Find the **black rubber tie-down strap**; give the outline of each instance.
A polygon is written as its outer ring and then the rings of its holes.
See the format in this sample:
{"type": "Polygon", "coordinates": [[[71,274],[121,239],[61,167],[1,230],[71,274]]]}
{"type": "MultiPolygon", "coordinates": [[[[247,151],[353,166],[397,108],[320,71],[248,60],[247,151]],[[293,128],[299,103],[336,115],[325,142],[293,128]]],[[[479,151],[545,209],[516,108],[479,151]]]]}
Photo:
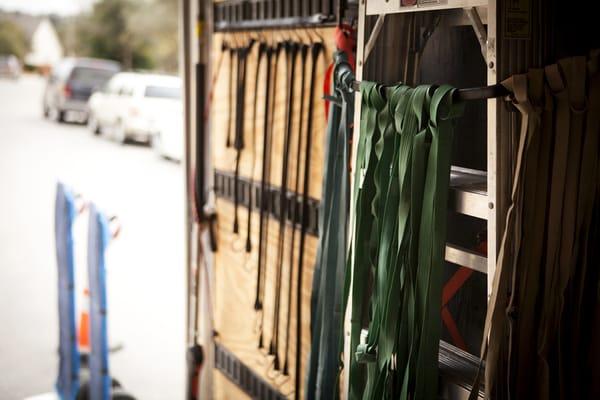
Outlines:
{"type": "Polygon", "coordinates": [[[268,155],[268,136],[269,126],[268,122],[269,118],[270,90],[270,81],[273,51],[271,47],[266,47],[266,70],[265,93],[265,102],[263,118],[263,145],[261,173],[260,194],[257,200],[259,207],[259,235],[258,254],[257,273],[256,292],[254,308],[258,311],[262,309],[262,303],[260,297],[263,247],[264,215],[265,212],[264,197],[266,186],[266,167],[268,155]]]}
{"type": "MultiPolygon", "coordinates": [[[[306,62],[308,54],[309,45],[305,44],[300,45],[301,64],[300,107],[297,136],[296,159],[294,189],[292,193],[290,204],[293,207],[288,207],[290,219],[295,222],[300,215],[300,211],[297,202],[298,197],[300,168],[302,153],[303,117],[304,113],[305,92],[304,90],[305,84],[306,62]]],[[[296,230],[294,225],[291,234],[291,240],[289,261],[288,300],[286,330],[285,355],[283,370],[284,375],[289,375],[289,349],[291,328],[292,300],[292,291],[293,271],[296,230]]]]}
{"type": "Polygon", "coordinates": [[[236,121],[234,147],[236,151],[235,173],[234,194],[234,218],[233,231],[235,234],[239,233],[239,222],[238,213],[239,195],[237,181],[238,182],[241,153],[244,148],[244,119],[245,97],[246,76],[247,58],[255,42],[252,38],[247,47],[239,48],[238,53],[237,90],[236,97],[236,121]]]}
{"type": "MultiPolygon", "coordinates": [[[[232,141],[232,133],[233,111],[233,93],[232,95],[233,87],[234,57],[238,49],[232,47],[228,47],[229,55],[229,69],[228,92],[228,109],[226,145],[227,148],[231,147],[232,141]]],[[[222,50],[225,51],[224,47],[222,50]]]]}
{"type": "MultiPolygon", "coordinates": [[[[270,168],[272,144],[272,121],[274,117],[275,99],[277,91],[277,71],[279,54],[283,47],[283,43],[278,43],[275,47],[270,49],[270,57],[274,56],[275,60],[273,68],[268,76],[268,81],[270,81],[271,73],[273,77],[272,96],[271,102],[268,97],[266,102],[270,107],[266,113],[265,118],[263,160],[263,166],[261,186],[261,199],[259,245],[257,287],[257,300],[254,307],[258,310],[263,310],[263,302],[266,280],[266,266],[268,242],[268,233],[269,225],[266,219],[265,211],[267,193],[266,188],[270,179],[270,168]]],[[[264,312],[261,312],[260,333],[258,347],[263,348],[263,338],[264,312]]],[[[267,91],[269,94],[269,85],[267,85],[267,91]]],[[[268,66],[271,67],[270,61],[268,66]]]]}
{"type": "Polygon", "coordinates": [[[292,129],[294,96],[294,79],[296,63],[296,59],[299,48],[298,44],[293,42],[285,42],[286,60],[286,79],[287,83],[286,106],[286,117],[284,135],[283,154],[283,158],[281,174],[280,211],[277,254],[276,263],[276,281],[275,298],[273,312],[273,321],[271,341],[269,348],[269,354],[274,356],[274,369],[279,371],[279,335],[281,295],[282,283],[283,257],[285,238],[285,224],[287,208],[287,190],[290,142],[292,129]]]}
{"type": "Polygon", "coordinates": [[[302,199],[302,216],[299,253],[297,273],[298,277],[297,281],[296,302],[297,313],[296,314],[296,338],[297,342],[296,347],[295,370],[295,388],[294,399],[299,400],[300,398],[301,375],[300,373],[302,350],[302,274],[304,258],[304,250],[308,220],[308,211],[310,180],[310,166],[312,142],[313,116],[314,109],[313,104],[315,88],[316,69],[320,53],[323,51],[324,47],[322,43],[318,42],[311,45],[311,57],[312,61],[311,65],[309,98],[308,108],[305,153],[304,173],[302,199]]]}
{"type": "MultiPolygon", "coordinates": [[[[256,161],[255,159],[256,151],[256,130],[257,108],[257,103],[260,73],[260,68],[262,59],[267,49],[267,44],[264,42],[260,42],[259,45],[256,63],[254,86],[253,111],[252,126],[252,160],[251,177],[254,178],[254,174],[256,161]]],[[[252,248],[251,233],[252,212],[253,204],[252,205],[253,197],[252,189],[250,190],[248,199],[247,228],[246,244],[245,249],[247,253],[250,253],[252,248]]]]}

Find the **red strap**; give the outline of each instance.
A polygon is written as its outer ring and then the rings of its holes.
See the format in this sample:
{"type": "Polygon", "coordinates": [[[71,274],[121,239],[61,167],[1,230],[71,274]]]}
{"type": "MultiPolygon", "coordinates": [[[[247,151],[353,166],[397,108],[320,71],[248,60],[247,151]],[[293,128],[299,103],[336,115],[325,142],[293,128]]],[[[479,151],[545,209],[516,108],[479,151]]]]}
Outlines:
{"type": "Polygon", "coordinates": [[[473,273],[473,270],[465,267],[460,267],[453,275],[444,286],[442,297],[442,308],[441,312],[442,316],[442,320],[448,331],[452,339],[454,345],[466,351],[466,345],[451,314],[448,309],[447,305],[450,300],[463,285],[473,273]]]}
{"type": "Polygon", "coordinates": [[[191,390],[194,396],[193,399],[198,399],[197,395],[200,387],[200,377],[202,369],[202,365],[197,365],[194,371],[194,377],[192,380],[191,385],[192,389],[191,390]]]}
{"type": "Polygon", "coordinates": [[[447,282],[444,286],[443,290],[442,299],[442,307],[446,306],[450,300],[463,285],[473,273],[472,269],[465,267],[460,267],[452,276],[447,282]]]}
{"type": "MultiPolygon", "coordinates": [[[[355,65],[355,57],[354,53],[356,48],[356,32],[354,28],[347,24],[340,24],[336,29],[334,35],[335,39],[334,40],[337,49],[343,51],[347,54],[349,63],[354,71],[355,65]]],[[[332,75],[334,66],[332,62],[328,67],[325,74],[323,86],[323,92],[326,97],[331,95],[332,85],[332,75]]],[[[325,99],[325,119],[327,120],[329,112],[330,101],[325,99]]]]}
{"type": "Polygon", "coordinates": [[[453,344],[463,350],[467,352],[467,347],[465,342],[457,327],[454,320],[447,307],[442,307],[441,313],[442,319],[451,337],[453,344]]]}
{"type": "Polygon", "coordinates": [[[349,62],[353,69],[355,68],[355,60],[356,38],[356,30],[351,26],[347,24],[342,24],[336,28],[335,35],[335,42],[337,49],[344,51],[347,54],[349,62]]]}
{"type": "MultiPolygon", "coordinates": [[[[323,92],[326,97],[330,95],[331,95],[332,81],[332,77],[334,65],[333,63],[328,66],[328,67],[325,74],[323,85],[323,92]]],[[[328,118],[330,104],[330,101],[326,99],[325,102],[325,115],[326,121],[328,118]]]]}
{"type": "MultiPolygon", "coordinates": [[[[447,306],[448,303],[456,293],[464,284],[474,272],[472,269],[465,267],[460,267],[445,284],[443,288],[442,299],[442,308],[441,312],[443,322],[447,329],[452,339],[454,345],[466,351],[466,344],[459,331],[451,314],[447,306]]],[[[481,254],[487,255],[487,241],[483,240],[476,246],[475,250],[481,254]]]]}

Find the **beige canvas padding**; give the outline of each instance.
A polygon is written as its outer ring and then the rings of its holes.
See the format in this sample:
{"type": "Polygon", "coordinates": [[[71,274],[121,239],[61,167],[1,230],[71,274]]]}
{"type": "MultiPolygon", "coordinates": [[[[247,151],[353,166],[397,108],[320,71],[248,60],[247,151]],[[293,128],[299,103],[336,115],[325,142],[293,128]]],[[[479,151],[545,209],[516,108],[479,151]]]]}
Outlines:
{"type": "Polygon", "coordinates": [[[486,397],[492,399],[545,399],[598,398],[600,389],[598,366],[600,297],[599,286],[598,234],[600,197],[599,193],[600,77],[598,73],[599,51],[592,51],[588,57],[576,57],[564,59],[543,69],[531,69],[527,74],[515,75],[502,83],[514,94],[511,100],[521,116],[521,125],[516,152],[511,201],[506,218],[485,326],[481,357],[485,359],[485,383],[486,397]]]}

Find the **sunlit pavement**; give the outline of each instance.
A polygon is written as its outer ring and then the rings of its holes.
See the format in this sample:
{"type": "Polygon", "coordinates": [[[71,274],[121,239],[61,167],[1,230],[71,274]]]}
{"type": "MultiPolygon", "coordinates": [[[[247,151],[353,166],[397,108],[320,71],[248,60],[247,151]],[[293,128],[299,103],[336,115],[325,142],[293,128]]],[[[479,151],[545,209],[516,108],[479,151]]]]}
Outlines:
{"type": "MultiPolygon", "coordinates": [[[[56,180],[60,179],[110,214],[118,215],[122,228],[121,235],[109,246],[108,265],[109,326],[113,346],[123,344],[124,348],[110,357],[111,374],[139,399],[181,399],[184,391],[184,338],[185,320],[183,179],[181,165],[160,159],[147,147],[136,145],[119,145],[103,137],[94,137],[83,125],[59,124],[44,120],[41,113],[41,98],[44,82],[38,77],[26,76],[15,82],[0,79],[0,372],[0,399],[18,399],[52,390],[58,367],[57,347],[58,331],[56,266],[54,249],[53,212],[56,180]]],[[[85,269],[85,221],[78,221],[75,234],[78,268],[85,269]]]]}

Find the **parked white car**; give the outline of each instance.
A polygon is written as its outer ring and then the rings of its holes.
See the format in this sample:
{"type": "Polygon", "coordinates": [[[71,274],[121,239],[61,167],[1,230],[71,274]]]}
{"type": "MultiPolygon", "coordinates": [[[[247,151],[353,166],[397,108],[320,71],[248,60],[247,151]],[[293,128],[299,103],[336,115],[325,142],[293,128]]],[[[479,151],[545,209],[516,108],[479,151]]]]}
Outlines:
{"type": "Polygon", "coordinates": [[[181,115],[181,79],[175,76],[124,72],[115,75],[100,89],[95,92],[91,97],[88,104],[89,113],[88,126],[94,134],[107,133],[115,140],[122,143],[130,140],[145,142],[150,142],[157,131],[157,127],[165,125],[162,120],[176,118],[181,115]]]}
{"type": "Polygon", "coordinates": [[[165,158],[177,161],[181,161],[183,159],[184,149],[184,117],[183,108],[180,106],[179,112],[175,113],[164,114],[156,123],[156,130],[152,139],[152,146],[158,155],[165,158]]]}

